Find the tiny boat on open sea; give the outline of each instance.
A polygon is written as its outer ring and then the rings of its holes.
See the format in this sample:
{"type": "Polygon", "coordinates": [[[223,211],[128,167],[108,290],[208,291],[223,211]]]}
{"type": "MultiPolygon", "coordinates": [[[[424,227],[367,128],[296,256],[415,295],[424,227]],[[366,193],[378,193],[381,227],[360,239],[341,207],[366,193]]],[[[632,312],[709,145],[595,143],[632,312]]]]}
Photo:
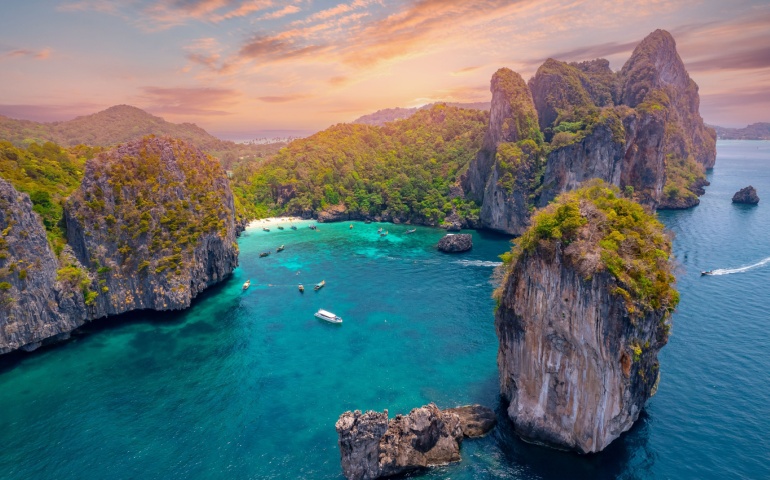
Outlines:
{"type": "Polygon", "coordinates": [[[713,270],[709,270],[711,271],[702,271],[701,274],[702,276],[709,275],[713,275],[713,270]]]}
{"type": "Polygon", "coordinates": [[[269,256],[271,252],[267,251],[265,252],[263,252],[259,254],[259,256],[260,258],[269,256]]]}
{"type": "Polygon", "coordinates": [[[250,279],[249,279],[243,284],[242,289],[243,291],[247,290],[250,286],[250,279]]]}
{"type": "Polygon", "coordinates": [[[277,248],[276,252],[280,252],[284,250],[285,246],[283,245],[282,245],[277,248]]]}
{"type": "Polygon", "coordinates": [[[325,286],[325,280],[322,280],[322,281],[318,283],[314,286],[314,290],[318,291],[319,290],[325,286]]]}
{"type": "Polygon", "coordinates": [[[298,289],[300,293],[304,293],[304,286],[301,284],[299,284],[298,287],[298,289]]]}
{"type": "Polygon", "coordinates": [[[331,312],[321,309],[320,309],[315,313],[315,317],[328,322],[337,324],[341,324],[343,320],[338,316],[331,312]]]}

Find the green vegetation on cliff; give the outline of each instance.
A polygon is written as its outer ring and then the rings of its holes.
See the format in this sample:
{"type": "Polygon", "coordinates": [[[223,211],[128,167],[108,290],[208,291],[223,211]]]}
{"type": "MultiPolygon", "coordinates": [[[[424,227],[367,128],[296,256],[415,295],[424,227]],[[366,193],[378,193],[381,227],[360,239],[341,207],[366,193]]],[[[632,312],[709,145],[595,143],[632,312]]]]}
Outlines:
{"type": "Polygon", "coordinates": [[[90,258],[89,267],[100,272],[109,272],[111,259],[117,255],[120,267],[128,268],[132,273],[147,274],[146,269],[152,264],[155,273],[166,271],[179,275],[191,259],[199,238],[205,234],[216,234],[223,239],[227,237],[228,218],[232,215],[224,173],[218,163],[187,143],[178,140],[150,137],[120,146],[88,162],[86,179],[70,200],[67,213],[75,219],[90,240],[104,247],[103,254],[90,258]]]}
{"type": "Polygon", "coordinates": [[[624,298],[630,314],[642,313],[649,310],[663,308],[672,312],[679,300],[678,292],[674,288],[675,279],[671,259],[671,241],[660,222],[640,205],[622,196],[618,188],[594,179],[580,189],[565,193],[533,216],[531,226],[521,237],[512,251],[502,257],[508,267],[522,255],[551,255],[560,249],[568,261],[587,279],[598,273],[606,271],[614,277],[618,285],[613,292],[624,298]]]}
{"type": "Polygon", "coordinates": [[[397,219],[439,223],[453,210],[465,217],[477,215],[478,206],[461,198],[452,198],[452,188],[480,147],[488,116],[487,112],[437,105],[430,109],[420,110],[410,118],[378,127],[354,124],[339,124],[305,139],[294,141],[273,158],[262,163],[240,167],[233,172],[233,188],[237,201],[246,212],[247,218],[285,214],[314,214],[331,206],[342,204],[352,213],[364,216],[387,215],[397,219]]]}
{"type": "Polygon", "coordinates": [[[65,149],[49,141],[43,144],[32,143],[26,148],[18,148],[6,141],[0,141],[0,176],[8,181],[19,191],[28,193],[36,211],[41,217],[50,241],[58,253],[66,240],[62,222],[64,201],[78,186],[81,182],[86,161],[102,149],[82,146],[65,149]]]}

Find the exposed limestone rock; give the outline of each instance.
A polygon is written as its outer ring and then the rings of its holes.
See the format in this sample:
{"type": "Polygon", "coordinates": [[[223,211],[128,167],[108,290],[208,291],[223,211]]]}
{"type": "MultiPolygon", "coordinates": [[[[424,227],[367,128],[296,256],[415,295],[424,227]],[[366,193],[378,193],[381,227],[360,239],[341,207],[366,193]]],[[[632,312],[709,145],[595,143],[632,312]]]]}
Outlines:
{"type": "Polygon", "coordinates": [[[526,226],[529,212],[535,206],[544,206],[559,193],[573,189],[585,180],[598,178],[632,192],[636,200],[651,208],[686,208],[697,205],[706,185],[704,169],[713,167],[716,152],[714,130],[705,126],[699,114],[698,87],[689,77],[677,52],[674,40],[667,32],[658,29],[642,41],[619,73],[613,73],[605,59],[570,64],[552,59],[547,59],[528,84],[536,114],[530,116],[531,108],[520,82],[499,80],[518,78],[515,73],[502,69],[493,76],[490,124],[483,147],[463,177],[462,184],[468,197],[481,203],[481,226],[513,234],[521,234],[526,226]],[[519,118],[537,118],[539,130],[505,129],[505,125],[520,124],[519,118]],[[513,102],[509,91],[517,91],[513,102]],[[525,147],[525,138],[534,141],[525,147]]]}
{"type": "Polygon", "coordinates": [[[317,219],[319,223],[353,220],[358,219],[357,214],[354,219],[353,217],[347,209],[344,204],[330,206],[324,210],[318,212],[318,217],[317,219]]]}
{"type": "Polygon", "coordinates": [[[685,158],[691,156],[707,169],[713,168],[716,156],[716,131],[705,125],[699,113],[699,103],[698,86],[689,76],[682,61],[677,52],[675,42],[671,34],[663,30],[657,30],[645,38],[635,49],[632,55],[619,74],[622,83],[621,96],[622,103],[633,108],[643,107],[656,108],[666,103],[667,122],[671,124],[666,133],[665,153],[685,158]]]}
{"type": "Polygon", "coordinates": [[[753,204],[758,204],[759,200],[760,200],[754,187],[750,185],[750,186],[743,188],[734,194],[732,198],[732,203],[753,204]]]}
{"type": "Polygon", "coordinates": [[[91,317],[96,318],[137,309],[169,310],[187,308],[194,297],[206,288],[225,279],[237,265],[238,248],[235,240],[234,203],[228,180],[218,163],[192,146],[181,141],[164,138],[145,137],[141,140],[122,145],[89,161],[81,187],[70,197],[65,207],[68,241],[79,261],[89,269],[94,279],[96,296],[91,305],[91,317]]]}
{"type": "Polygon", "coordinates": [[[492,430],[496,424],[496,416],[494,411],[490,408],[476,404],[442,410],[446,414],[456,414],[459,418],[463,436],[467,438],[472,438],[484,436],[492,430]]]}
{"type": "Polygon", "coordinates": [[[623,127],[617,115],[610,114],[595,127],[592,132],[581,140],[553,150],[548,156],[544,176],[544,183],[538,206],[543,207],[555,198],[560,193],[578,188],[584,182],[593,178],[599,178],[616,185],[620,185],[625,153],[625,139],[617,134],[618,128],[622,132],[623,127]]]}
{"type": "MultiPolygon", "coordinates": [[[[507,411],[518,435],[529,441],[584,453],[600,451],[632,426],[651,394],[658,375],[658,352],[667,342],[668,332],[667,319],[678,298],[674,290],[658,298],[647,297],[650,293],[639,294],[639,280],[631,280],[625,272],[630,264],[639,269],[644,264],[666,263],[665,257],[642,256],[646,248],[658,249],[667,256],[670,252],[670,243],[662,235],[662,227],[652,220],[640,229],[647,237],[637,241],[635,233],[613,230],[628,220],[606,227],[620,216],[627,215],[628,201],[617,199],[618,191],[603,197],[602,202],[620,202],[621,206],[609,215],[586,199],[561,202],[556,218],[568,218],[556,229],[562,240],[537,237],[538,233],[525,233],[498,295],[499,307],[494,318],[499,341],[498,364],[502,396],[509,402],[507,411]],[[612,272],[605,262],[611,262],[612,272]]],[[[637,274],[665,287],[674,278],[662,267],[663,271],[637,274]]],[[[548,230],[550,219],[541,224],[535,219],[541,233],[548,230]]],[[[644,218],[639,207],[633,217],[644,218]]]]}
{"type": "Polygon", "coordinates": [[[529,213],[529,201],[530,187],[540,167],[540,150],[541,136],[538,126],[537,113],[529,90],[520,75],[506,68],[502,68],[495,73],[491,82],[492,99],[489,126],[484,139],[483,146],[463,176],[462,183],[468,197],[482,204],[480,219],[481,226],[513,234],[519,234],[527,224],[529,213]]]}
{"type": "Polygon", "coordinates": [[[41,220],[33,210],[33,206],[27,194],[18,192],[6,180],[0,179],[0,354],[19,349],[33,350],[41,345],[47,339],[63,335],[84,323],[85,318],[60,310],[59,300],[75,296],[74,304],[82,304],[83,296],[76,284],[72,290],[64,281],[57,282],[58,262],[49,245],[41,220]]]}
{"type": "Polygon", "coordinates": [[[437,247],[440,251],[448,253],[457,253],[471,250],[472,246],[472,236],[469,234],[447,234],[439,241],[437,247]]]}
{"type": "Polygon", "coordinates": [[[387,477],[433,466],[442,465],[461,460],[459,450],[463,435],[460,419],[457,414],[442,412],[434,403],[414,409],[407,416],[399,415],[389,422],[387,413],[367,412],[363,414],[359,411],[342,413],[335,426],[338,433],[343,471],[346,477],[351,480],[364,480],[387,477]]]}

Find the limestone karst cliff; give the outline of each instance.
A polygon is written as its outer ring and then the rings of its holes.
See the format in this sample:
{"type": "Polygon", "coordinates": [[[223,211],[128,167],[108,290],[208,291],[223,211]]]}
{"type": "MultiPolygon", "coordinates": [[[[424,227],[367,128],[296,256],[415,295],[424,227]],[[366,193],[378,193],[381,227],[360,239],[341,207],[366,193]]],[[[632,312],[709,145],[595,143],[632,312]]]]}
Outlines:
{"type": "Polygon", "coordinates": [[[147,137],[120,146],[87,162],[85,177],[80,187],[70,198],[65,207],[68,241],[80,262],[88,268],[98,284],[97,294],[91,306],[93,318],[139,309],[169,310],[187,308],[194,297],[207,287],[224,279],[237,265],[238,248],[235,241],[234,204],[227,178],[218,163],[193,146],[178,140],[147,137]]]}
{"type": "Polygon", "coordinates": [[[73,285],[68,279],[66,270],[58,274],[59,264],[50,247],[40,218],[33,210],[33,206],[27,194],[18,192],[6,180],[0,179],[0,354],[22,348],[31,349],[39,346],[42,341],[68,332],[85,322],[76,313],[84,314],[86,310],[76,308],[83,303],[83,294],[78,281],[73,285]]]}
{"type": "Polygon", "coordinates": [[[563,195],[534,216],[532,225],[506,260],[506,274],[496,297],[499,303],[494,320],[499,341],[498,360],[501,393],[508,403],[507,412],[518,434],[526,440],[585,453],[600,451],[632,426],[655,387],[659,372],[658,352],[667,342],[669,328],[668,320],[678,301],[670,262],[671,244],[660,223],[644,211],[642,206],[621,197],[618,189],[597,180],[588,186],[563,195]]]}
{"type": "Polygon", "coordinates": [[[538,118],[530,92],[520,75],[505,67],[495,72],[491,82],[492,99],[489,125],[480,150],[461,179],[462,184],[467,196],[481,205],[480,222],[485,227],[513,234],[520,234],[528,219],[532,185],[538,177],[542,161],[542,136],[538,127],[538,118]]]}
{"type": "Polygon", "coordinates": [[[199,292],[229,275],[237,264],[233,198],[226,176],[218,163],[185,142],[166,138],[147,137],[115,148],[88,161],[81,186],[71,195],[64,208],[68,242],[57,256],[51,249],[42,223],[27,195],[18,192],[7,182],[0,180],[0,295],[0,354],[19,349],[34,349],[42,343],[64,337],[88,320],[138,309],[168,310],[186,308],[199,292]]]}
{"type": "Polygon", "coordinates": [[[699,112],[698,86],[690,79],[676,50],[675,42],[668,32],[657,29],[639,44],[620,72],[613,72],[606,60],[599,59],[587,62],[569,63],[548,59],[526,86],[514,81],[504,83],[516,92],[517,101],[512,103],[510,91],[501,88],[500,76],[521,79],[507,68],[499,70],[492,79],[492,97],[490,122],[483,147],[463,177],[463,186],[468,197],[482,204],[480,219],[482,226],[519,235],[527,226],[529,210],[536,206],[544,206],[562,192],[576,188],[580,183],[592,178],[599,178],[624,189],[632,188],[636,200],[652,208],[686,208],[698,204],[697,195],[705,193],[702,187],[706,184],[704,169],[713,167],[716,152],[714,130],[705,126],[699,112]],[[521,134],[504,130],[507,119],[536,118],[537,128],[521,134]],[[515,162],[505,157],[504,141],[523,148],[522,139],[533,139],[538,148],[523,149],[524,155],[513,155],[515,162]]]}

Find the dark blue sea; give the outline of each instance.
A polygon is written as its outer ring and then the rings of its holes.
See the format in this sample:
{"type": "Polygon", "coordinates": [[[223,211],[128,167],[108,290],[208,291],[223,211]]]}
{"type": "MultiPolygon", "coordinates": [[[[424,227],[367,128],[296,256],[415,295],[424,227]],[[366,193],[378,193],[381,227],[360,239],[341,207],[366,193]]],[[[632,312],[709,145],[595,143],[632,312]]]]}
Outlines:
{"type": "MultiPolygon", "coordinates": [[[[314,232],[303,222],[296,230],[251,228],[240,238],[241,264],[230,280],[204,293],[187,312],[136,314],[100,320],[83,328],[70,341],[29,354],[0,357],[0,479],[342,479],[334,421],[348,409],[388,409],[392,416],[433,401],[443,408],[475,402],[499,408],[491,275],[500,255],[511,246],[507,237],[473,231],[474,250],[453,257],[434,250],[442,230],[418,227],[415,234],[406,234],[407,226],[387,224],[323,224],[314,232]],[[312,315],[321,307],[344,318],[342,326],[321,322],[312,315]],[[327,286],[315,293],[311,286],[323,279],[327,286]],[[250,278],[253,286],[243,293],[241,284],[250,278]],[[376,234],[379,227],[388,231],[386,238],[376,234]],[[258,253],[269,250],[274,253],[262,259],[258,253]]],[[[463,442],[461,463],[428,471],[423,478],[479,479],[650,478],[673,479],[770,478],[770,142],[719,142],[717,163],[700,206],[690,210],[663,212],[659,216],[674,233],[681,298],[670,341],[661,353],[661,386],[634,427],[599,455],[579,456],[519,442],[505,420],[489,437],[463,442]],[[755,208],[731,204],[732,193],[752,183],[763,200],[755,208]],[[716,270],[720,275],[701,277],[700,270],[716,270]]]]}

